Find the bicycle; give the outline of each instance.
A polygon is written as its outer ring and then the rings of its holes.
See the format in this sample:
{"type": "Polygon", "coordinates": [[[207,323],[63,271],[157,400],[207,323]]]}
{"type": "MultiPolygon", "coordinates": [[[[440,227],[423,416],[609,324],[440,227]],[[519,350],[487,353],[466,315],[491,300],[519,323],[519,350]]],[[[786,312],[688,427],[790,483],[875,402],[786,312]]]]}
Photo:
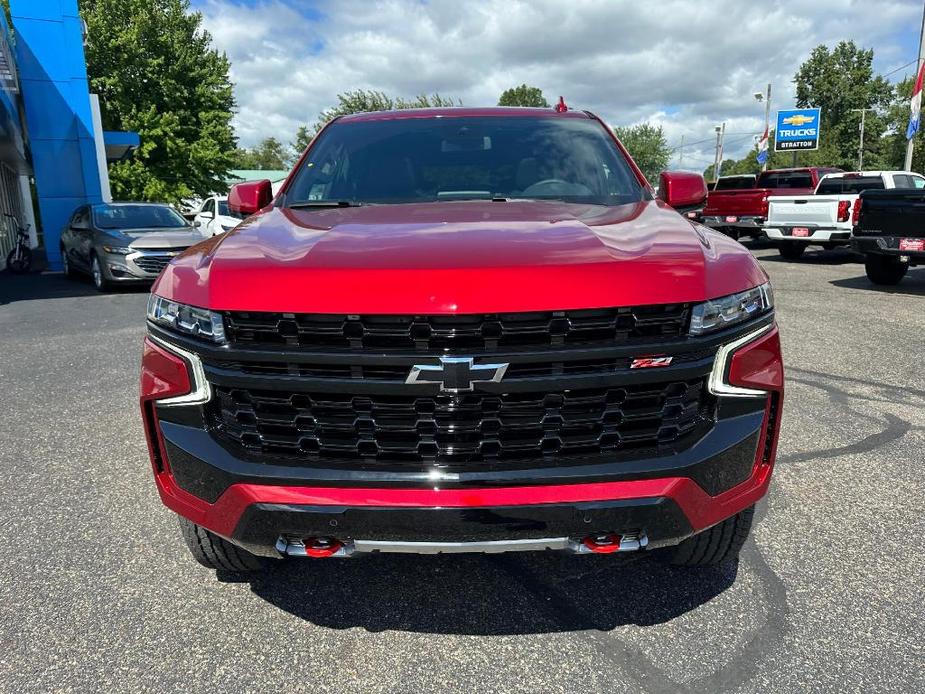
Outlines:
{"type": "Polygon", "coordinates": [[[9,213],[3,213],[3,215],[14,220],[17,230],[17,236],[16,245],[9,253],[6,260],[7,267],[12,274],[22,274],[30,271],[32,264],[32,251],[29,245],[29,231],[30,225],[23,227],[16,216],[9,213]]]}

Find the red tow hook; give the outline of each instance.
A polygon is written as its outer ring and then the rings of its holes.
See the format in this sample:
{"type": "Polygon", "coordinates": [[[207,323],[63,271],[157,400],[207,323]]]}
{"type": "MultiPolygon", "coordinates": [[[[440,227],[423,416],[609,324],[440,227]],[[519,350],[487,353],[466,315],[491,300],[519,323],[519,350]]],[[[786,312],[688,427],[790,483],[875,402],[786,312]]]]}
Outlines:
{"type": "Polygon", "coordinates": [[[582,539],[582,544],[592,552],[604,554],[618,552],[621,544],[621,535],[610,533],[612,534],[600,534],[586,537],[582,539]]]}
{"type": "Polygon", "coordinates": [[[311,538],[305,538],[303,542],[307,556],[314,558],[324,558],[332,556],[338,552],[344,546],[342,542],[334,538],[322,537],[319,538],[313,537],[311,538]]]}

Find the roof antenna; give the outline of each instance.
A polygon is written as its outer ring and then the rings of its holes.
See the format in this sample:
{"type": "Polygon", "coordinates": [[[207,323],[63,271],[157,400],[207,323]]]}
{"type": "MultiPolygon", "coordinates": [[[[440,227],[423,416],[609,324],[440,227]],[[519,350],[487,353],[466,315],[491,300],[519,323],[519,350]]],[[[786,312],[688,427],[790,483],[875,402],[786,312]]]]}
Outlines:
{"type": "Polygon", "coordinates": [[[568,107],[565,102],[563,96],[559,96],[559,101],[555,107],[555,111],[558,113],[563,113],[569,111],[568,107]]]}

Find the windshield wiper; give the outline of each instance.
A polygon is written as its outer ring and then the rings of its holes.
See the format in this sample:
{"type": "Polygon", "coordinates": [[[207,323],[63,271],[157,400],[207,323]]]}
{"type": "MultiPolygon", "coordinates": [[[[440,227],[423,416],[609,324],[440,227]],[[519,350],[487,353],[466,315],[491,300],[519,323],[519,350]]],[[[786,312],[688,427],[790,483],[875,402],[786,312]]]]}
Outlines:
{"type": "Polygon", "coordinates": [[[309,201],[290,203],[287,207],[295,209],[328,208],[335,208],[358,207],[364,205],[362,203],[343,200],[339,201],[318,200],[316,201],[309,201]]]}

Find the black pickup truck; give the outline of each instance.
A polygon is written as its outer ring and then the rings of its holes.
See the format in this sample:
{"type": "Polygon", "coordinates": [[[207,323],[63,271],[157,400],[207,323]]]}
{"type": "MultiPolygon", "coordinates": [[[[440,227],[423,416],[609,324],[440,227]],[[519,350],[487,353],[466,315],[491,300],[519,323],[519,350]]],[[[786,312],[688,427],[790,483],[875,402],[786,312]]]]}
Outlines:
{"type": "Polygon", "coordinates": [[[850,245],[857,252],[864,254],[866,274],[874,284],[896,285],[905,275],[909,267],[925,263],[925,189],[891,189],[887,190],[867,190],[861,193],[850,245]]]}

